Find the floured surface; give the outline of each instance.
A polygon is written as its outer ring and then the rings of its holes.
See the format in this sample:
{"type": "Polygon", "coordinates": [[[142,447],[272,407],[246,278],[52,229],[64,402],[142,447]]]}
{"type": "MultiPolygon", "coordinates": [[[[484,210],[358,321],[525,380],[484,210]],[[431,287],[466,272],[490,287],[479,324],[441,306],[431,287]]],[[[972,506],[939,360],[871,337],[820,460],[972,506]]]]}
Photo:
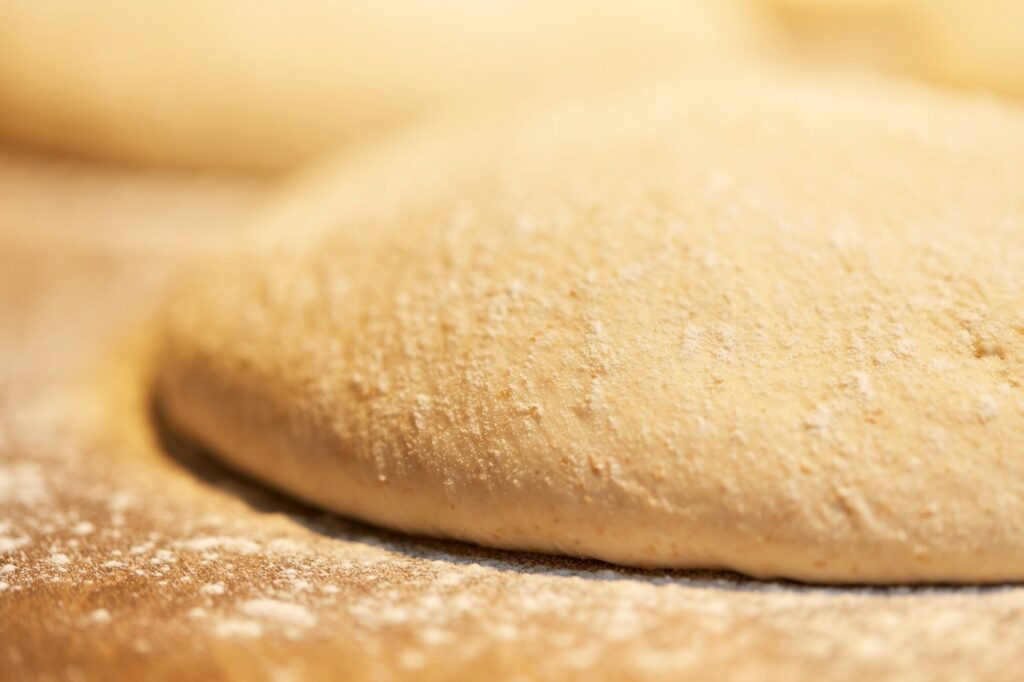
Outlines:
{"type": "MultiPolygon", "coordinates": [[[[0,660],[14,679],[37,679],[45,674],[76,679],[201,676],[205,679],[438,679],[449,676],[525,675],[532,679],[560,679],[577,674],[594,679],[676,679],[685,673],[696,678],[778,680],[940,679],[1011,680],[1022,674],[1019,643],[1024,635],[1024,591],[1016,588],[898,589],[825,589],[747,580],[728,574],[626,571],[602,564],[478,550],[465,545],[425,542],[348,523],[296,505],[241,480],[182,447],[149,442],[148,427],[127,435],[123,425],[100,424],[107,435],[98,442],[70,425],[72,394],[67,383],[21,378],[17,389],[33,388],[34,401],[3,399],[4,426],[0,457],[0,616],[5,634],[0,660]]],[[[145,420],[143,410],[134,411],[104,391],[120,420],[145,420]]]]}

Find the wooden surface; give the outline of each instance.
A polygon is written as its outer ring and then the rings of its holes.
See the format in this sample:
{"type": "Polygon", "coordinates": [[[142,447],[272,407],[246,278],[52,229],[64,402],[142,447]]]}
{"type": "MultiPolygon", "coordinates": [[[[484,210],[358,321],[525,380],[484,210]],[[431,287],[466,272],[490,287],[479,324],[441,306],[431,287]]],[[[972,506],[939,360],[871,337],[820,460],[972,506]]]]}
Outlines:
{"type": "Polygon", "coordinates": [[[146,351],[151,317],[159,308],[161,287],[180,263],[210,248],[229,248],[272,189],[264,180],[154,176],[4,156],[0,158],[0,680],[256,679],[565,679],[864,680],[1018,680],[1024,678],[1024,589],[1016,587],[830,588],[753,581],[728,573],[631,571],[599,563],[494,551],[383,532],[306,508],[226,470],[158,423],[148,406],[146,351]]]}

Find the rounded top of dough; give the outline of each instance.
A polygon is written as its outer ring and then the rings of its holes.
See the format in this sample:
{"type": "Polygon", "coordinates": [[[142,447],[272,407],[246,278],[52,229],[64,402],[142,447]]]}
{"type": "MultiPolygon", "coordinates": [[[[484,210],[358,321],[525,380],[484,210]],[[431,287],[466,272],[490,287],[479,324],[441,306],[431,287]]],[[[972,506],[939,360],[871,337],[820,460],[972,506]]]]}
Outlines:
{"type": "Polygon", "coordinates": [[[687,74],[580,104],[560,104],[525,120],[430,132],[345,165],[282,210],[286,226],[313,243],[223,265],[174,302],[169,313],[157,395],[168,420],[264,481],[334,510],[382,525],[498,546],[582,555],[636,566],[721,566],[753,574],[831,581],[991,581],[1024,578],[1024,115],[1010,108],[883,82],[829,83],[801,76],[754,72],[687,74]]]}
{"type": "Polygon", "coordinates": [[[477,0],[175,0],[171,2],[138,2],[134,0],[51,0],[46,3],[0,0],[0,136],[14,142],[120,160],[199,167],[282,168],[322,155],[332,147],[455,104],[496,99],[548,80],[563,86],[576,81],[649,71],[664,65],[743,52],[755,38],[754,23],[736,0],[505,0],[481,2],[477,0]]]}

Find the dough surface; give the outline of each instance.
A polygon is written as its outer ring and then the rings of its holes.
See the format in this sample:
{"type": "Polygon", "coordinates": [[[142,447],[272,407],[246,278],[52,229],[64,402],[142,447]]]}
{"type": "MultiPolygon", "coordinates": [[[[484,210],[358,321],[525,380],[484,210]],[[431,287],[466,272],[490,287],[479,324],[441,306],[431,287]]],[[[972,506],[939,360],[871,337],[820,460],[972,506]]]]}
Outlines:
{"type": "Polygon", "coordinates": [[[349,162],[284,204],[279,217],[289,237],[270,253],[224,263],[175,298],[168,312],[156,399],[169,422],[255,477],[331,510],[389,527],[501,547],[567,553],[631,565],[728,567],[755,575],[838,582],[997,581],[1024,578],[1024,183],[1024,115],[1006,106],[877,81],[824,82],[795,74],[703,72],[577,104],[559,104],[531,119],[433,132],[349,162]]]}
{"type": "Polygon", "coordinates": [[[641,73],[678,63],[728,56],[747,50],[756,31],[737,0],[564,0],[554,3],[537,0],[405,0],[385,2],[374,0],[184,0],[139,3],[134,0],[56,0],[46,3],[0,0],[0,136],[19,143],[119,160],[198,167],[285,168],[411,119],[471,102],[513,97],[548,81],[562,86],[583,80],[641,73]]]}

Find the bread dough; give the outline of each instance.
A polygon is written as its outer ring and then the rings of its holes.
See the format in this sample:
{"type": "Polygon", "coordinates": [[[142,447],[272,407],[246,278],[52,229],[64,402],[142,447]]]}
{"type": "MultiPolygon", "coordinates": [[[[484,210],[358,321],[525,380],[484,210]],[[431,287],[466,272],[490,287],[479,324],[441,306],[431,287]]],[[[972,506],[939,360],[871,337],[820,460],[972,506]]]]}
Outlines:
{"type": "Polygon", "coordinates": [[[791,43],[816,60],[877,68],[923,77],[933,81],[966,88],[983,89],[1019,98],[1024,97],[1024,43],[1020,39],[1024,18],[1024,4],[1017,0],[945,0],[938,2],[934,0],[761,0],[769,6],[782,31],[791,43]]]}
{"type": "MultiPolygon", "coordinates": [[[[0,678],[16,680],[76,679],[133,682],[141,679],[262,680],[267,677],[385,682],[461,679],[555,681],[585,677],[592,682],[705,680],[933,682],[938,679],[1001,682],[1024,678],[1019,642],[1024,641],[1024,587],[820,588],[745,580],[734,575],[671,571],[642,572],[591,562],[494,550],[397,534],[328,516],[252,485],[172,439],[155,439],[133,319],[153,304],[154,273],[191,248],[193,233],[179,228],[165,234],[178,248],[144,249],[106,237],[89,252],[86,237],[106,231],[106,216],[96,210],[100,222],[81,221],[77,250],[61,239],[33,246],[0,227],[0,659],[0,678]],[[8,306],[11,290],[26,294],[37,307],[8,306]],[[27,326],[32,331],[11,344],[2,332],[27,326]],[[46,273],[24,280],[32,264],[46,273]],[[54,365],[77,370],[54,376],[54,365]],[[105,267],[92,267],[101,251],[105,267]]],[[[145,195],[152,220],[179,213],[171,188],[145,195]]],[[[99,174],[89,174],[97,201],[105,194],[99,174]]],[[[68,203],[64,187],[53,182],[53,203],[68,203]]],[[[63,231],[71,216],[61,211],[49,231],[63,231]]]]}
{"type": "Polygon", "coordinates": [[[561,87],[582,80],[645,72],[678,62],[732,55],[747,50],[757,31],[736,0],[598,0],[543,1],[407,0],[386,3],[375,0],[182,0],[140,3],[134,0],[57,0],[44,3],[0,0],[0,135],[22,143],[116,159],[203,167],[280,168],[323,154],[324,150],[432,111],[476,100],[510,99],[549,80],[561,87]]]}
{"type": "Polygon", "coordinates": [[[223,264],[177,294],[168,313],[157,395],[165,418],[241,469],[320,506],[383,526],[502,547],[566,553],[637,566],[713,566],[813,581],[1000,581],[1024,578],[1024,183],[1024,114],[1001,105],[880,81],[823,81],[795,74],[704,71],[574,104],[561,103],[529,119],[437,130],[341,166],[280,209],[288,248],[223,264]]]}

